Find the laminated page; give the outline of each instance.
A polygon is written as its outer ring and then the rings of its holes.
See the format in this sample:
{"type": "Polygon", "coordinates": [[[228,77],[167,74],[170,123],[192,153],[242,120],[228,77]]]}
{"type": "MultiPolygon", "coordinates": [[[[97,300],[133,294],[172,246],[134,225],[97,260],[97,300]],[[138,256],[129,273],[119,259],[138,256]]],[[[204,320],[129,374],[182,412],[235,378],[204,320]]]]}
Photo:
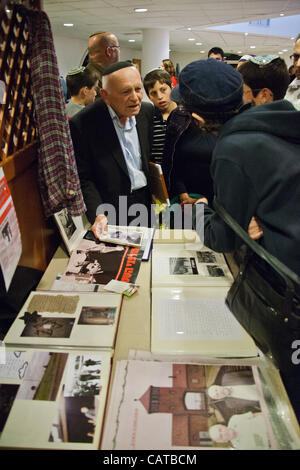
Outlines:
{"type": "Polygon", "coordinates": [[[103,351],[99,352],[87,350],[55,350],[27,349],[23,347],[22,349],[6,348],[5,359],[0,365],[0,447],[30,449],[74,449],[89,450],[98,449],[101,437],[111,366],[111,353],[103,351]]]}
{"type": "Polygon", "coordinates": [[[147,449],[156,450],[191,449],[195,450],[210,449],[266,450],[279,448],[269,417],[261,386],[258,369],[254,366],[228,366],[221,363],[215,365],[141,361],[121,361],[117,365],[101,449],[106,450],[130,450],[147,449]]]}
{"type": "Polygon", "coordinates": [[[205,356],[226,357],[248,357],[257,356],[258,351],[252,339],[234,317],[225,304],[226,288],[184,288],[153,288],[152,294],[151,352],[162,354],[200,354],[205,356]]]}

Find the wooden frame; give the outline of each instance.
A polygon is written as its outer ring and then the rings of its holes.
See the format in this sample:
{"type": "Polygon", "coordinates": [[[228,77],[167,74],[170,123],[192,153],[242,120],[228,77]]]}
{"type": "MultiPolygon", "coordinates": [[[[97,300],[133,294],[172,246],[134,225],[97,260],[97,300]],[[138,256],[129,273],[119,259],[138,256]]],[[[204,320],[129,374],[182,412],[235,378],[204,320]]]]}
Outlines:
{"type": "MultiPolygon", "coordinates": [[[[13,2],[2,1],[0,7],[0,75],[5,84],[4,104],[0,104],[0,162],[9,186],[16,211],[20,228],[22,241],[22,256],[19,265],[45,270],[59,243],[58,233],[52,218],[46,220],[41,200],[38,183],[38,144],[34,115],[34,105],[31,92],[30,71],[30,64],[28,58],[28,43],[29,37],[26,10],[21,15],[19,9],[13,6],[13,2]]],[[[27,8],[41,9],[41,2],[37,0],[25,0],[21,3],[27,8]]]]}

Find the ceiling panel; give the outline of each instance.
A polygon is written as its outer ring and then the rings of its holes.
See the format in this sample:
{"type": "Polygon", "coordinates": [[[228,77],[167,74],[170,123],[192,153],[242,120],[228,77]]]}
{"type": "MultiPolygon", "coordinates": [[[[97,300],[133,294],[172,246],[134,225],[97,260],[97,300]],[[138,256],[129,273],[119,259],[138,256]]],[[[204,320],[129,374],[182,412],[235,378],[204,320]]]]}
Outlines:
{"type": "Polygon", "coordinates": [[[70,0],[43,0],[44,8],[50,19],[54,35],[83,39],[87,40],[89,35],[96,30],[105,30],[114,32],[117,36],[121,45],[138,49],[142,49],[142,29],[147,28],[161,28],[170,30],[170,44],[175,52],[185,51],[194,52],[197,47],[207,49],[216,44],[227,52],[235,52],[242,49],[247,52],[254,52],[246,49],[252,45],[256,45],[255,54],[272,53],[283,48],[292,48],[292,41],[288,38],[250,34],[246,37],[241,33],[208,31],[204,28],[209,27],[254,21],[261,19],[278,17],[281,12],[286,16],[300,14],[300,0],[199,0],[70,0]],[[133,11],[135,7],[146,7],[150,10],[146,13],[137,14],[133,11]],[[74,28],[65,28],[62,23],[74,23],[74,28]],[[136,39],[135,43],[128,43],[129,35],[136,39]],[[195,42],[202,42],[203,46],[194,46],[195,42]],[[188,41],[188,37],[195,37],[195,41],[188,41]]]}

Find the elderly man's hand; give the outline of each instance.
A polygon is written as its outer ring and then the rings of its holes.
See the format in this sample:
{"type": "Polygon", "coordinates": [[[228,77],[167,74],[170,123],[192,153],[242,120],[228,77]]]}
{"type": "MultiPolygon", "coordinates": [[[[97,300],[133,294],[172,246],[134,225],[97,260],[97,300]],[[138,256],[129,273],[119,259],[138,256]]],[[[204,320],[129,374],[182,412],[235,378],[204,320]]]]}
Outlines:
{"type": "Polygon", "coordinates": [[[99,238],[102,233],[107,231],[107,217],[103,214],[101,214],[96,217],[96,218],[93,225],[92,225],[91,229],[93,232],[96,238],[99,238]]]}
{"type": "Polygon", "coordinates": [[[255,240],[256,240],[262,237],[263,235],[263,231],[261,227],[257,218],[253,216],[248,227],[248,233],[251,238],[255,240]]]}

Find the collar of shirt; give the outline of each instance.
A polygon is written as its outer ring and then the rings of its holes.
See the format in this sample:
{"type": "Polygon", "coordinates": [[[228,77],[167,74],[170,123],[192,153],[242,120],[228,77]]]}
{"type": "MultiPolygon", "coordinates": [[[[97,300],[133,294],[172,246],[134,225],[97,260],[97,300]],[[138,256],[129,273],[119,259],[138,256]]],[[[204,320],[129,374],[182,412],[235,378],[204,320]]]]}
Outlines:
{"type": "Polygon", "coordinates": [[[295,78],[290,84],[289,87],[291,89],[298,89],[300,86],[300,79],[295,78]]]}
{"type": "Polygon", "coordinates": [[[111,106],[107,105],[109,113],[113,121],[117,124],[120,129],[120,130],[124,131],[129,130],[129,131],[134,127],[136,126],[136,121],[135,116],[130,117],[126,122],[125,125],[122,125],[119,118],[116,113],[111,106]]]}

